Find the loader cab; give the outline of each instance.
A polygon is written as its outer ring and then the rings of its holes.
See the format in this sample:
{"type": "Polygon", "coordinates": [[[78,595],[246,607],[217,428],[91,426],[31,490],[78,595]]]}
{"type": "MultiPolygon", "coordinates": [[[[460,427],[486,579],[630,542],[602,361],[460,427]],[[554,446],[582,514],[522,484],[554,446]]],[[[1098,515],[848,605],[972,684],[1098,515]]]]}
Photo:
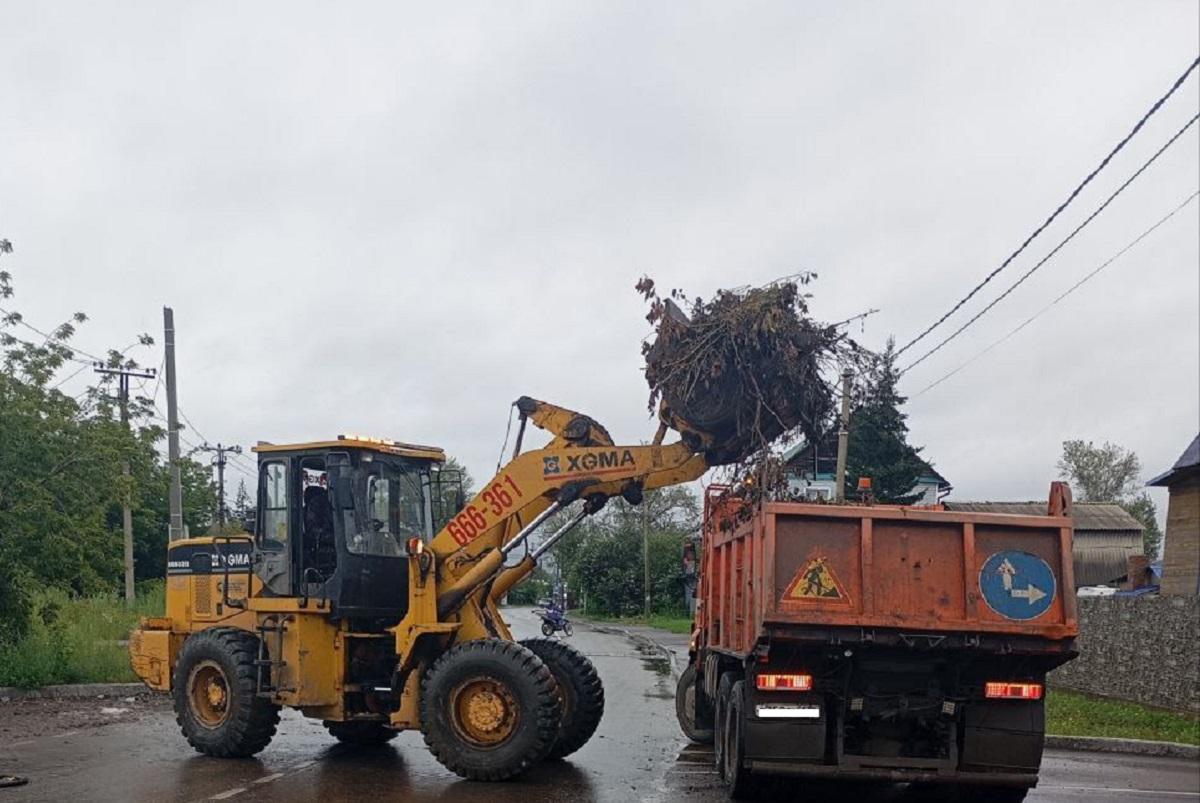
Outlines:
{"type": "Polygon", "coordinates": [[[289,445],[259,443],[254,449],[259,459],[254,568],[266,596],[302,598],[315,606],[327,605],[336,618],[400,620],[407,606],[407,546],[412,538],[429,541],[447,515],[445,500],[459,496],[450,487],[457,479],[440,470],[446,458],[442,449],[358,436],[339,436],[337,440],[289,445]]]}

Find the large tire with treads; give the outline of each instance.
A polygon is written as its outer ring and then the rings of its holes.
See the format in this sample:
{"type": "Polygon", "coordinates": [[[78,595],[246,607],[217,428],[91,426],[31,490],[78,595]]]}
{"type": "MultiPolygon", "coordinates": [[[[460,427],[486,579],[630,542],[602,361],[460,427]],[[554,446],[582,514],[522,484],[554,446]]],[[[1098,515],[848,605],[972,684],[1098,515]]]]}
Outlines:
{"type": "Polygon", "coordinates": [[[712,744],[714,740],[714,729],[713,712],[696,681],[696,665],[692,662],[682,673],[677,684],[675,700],[677,719],[681,729],[690,741],[700,744],[712,744]]]}
{"type": "Polygon", "coordinates": [[[348,745],[366,747],[383,744],[395,738],[399,732],[383,723],[376,721],[326,721],[322,722],[326,728],[338,741],[348,745]]]}
{"type": "Polygon", "coordinates": [[[559,640],[535,638],[519,642],[537,654],[551,671],[558,685],[562,714],[558,737],[548,757],[552,759],[564,758],[578,750],[592,737],[603,715],[604,707],[604,689],[600,678],[592,662],[579,651],[559,640]]]}
{"type": "Polygon", "coordinates": [[[493,781],[516,777],[547,757],[557,740],[561,713],[554,677],[543,661],[528,648],[510,640],[487,639],[461,643],[444,652],[425,672],[421,681],[420,720],[425,742],[436,759],[448,769],[467,779],[493,781]]]}
{"type": "Polygon", "coordinates": [[[252,756],[266,747],[275,733],[279,720],[279,707],[257,695],[257,679],[258,637],[246,631],[230,628],[211,628],[191,634],[185,641],[175,667],[172,692],[177,722],[190,745],[199,752],[213,757],[236,758],[252,756]]]}

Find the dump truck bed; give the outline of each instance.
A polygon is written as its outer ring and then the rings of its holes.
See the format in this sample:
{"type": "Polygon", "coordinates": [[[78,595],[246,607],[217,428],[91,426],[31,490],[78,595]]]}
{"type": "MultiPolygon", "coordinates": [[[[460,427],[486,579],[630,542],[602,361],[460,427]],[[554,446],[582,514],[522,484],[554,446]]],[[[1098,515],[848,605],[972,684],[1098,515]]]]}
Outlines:
{"type": "Polygon", "coordinates": [[[745,657],[763,640],[819,629],[827,638],[829,630],[852,628],[887,634],[964,634],[1020,637],[1024,640],[1064,642],[1078,634],[1072,572],[1072,522],[1068,515],[1031,516],[947,511],[942,508],[769,502],[752,509],[739,500],[722,499],[713,488],[706,499],[705,550],[697,619],[708,648],[745,657]]]}

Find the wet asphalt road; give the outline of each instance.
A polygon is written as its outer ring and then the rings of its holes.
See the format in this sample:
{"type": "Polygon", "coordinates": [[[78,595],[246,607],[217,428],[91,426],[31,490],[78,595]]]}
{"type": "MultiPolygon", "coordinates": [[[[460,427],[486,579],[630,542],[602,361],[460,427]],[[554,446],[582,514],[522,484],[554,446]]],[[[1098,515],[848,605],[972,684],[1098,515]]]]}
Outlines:
{"type": "MultiPolygon", "coordinates": [[[[556,801],[721,801],[726,799],[706,749],[686,744],[674,722],[673,681],[667,661],[623,636],[578,626],[572,643],[591,657],[605,682],[606,714],[593,740],[566,761],[545,763],[514,783],[488,784],[465,782],[442,768],[426,751],[419,733],[406,733],[385,747],[366,750],[341,747],[316,723],[287,711],[272,745],[252,760],[219,760],[198,756],[185,743],[168,708],[155,709],[135,721],[0,744],[0,772],[28,775],[29,786],[0,790],[0,801],[159,801],[163,800],[316,801],[323,803],[366,800],[455,801],[490,803],[552,803],[556,801]]],[[[1200,764],[1175,760],[1049,752],[1044,762],[1041,786],[1030,795],[1029,801],[1200,801],[1200,764]]],[[[809,801],[919,801],[917,792],[900,787],[815,787],[791,781],[772,789],[766,798],[809,801]]],[[[535,635],[536,620],[525,610],[507,612],[518,637],[535,635]]]]}

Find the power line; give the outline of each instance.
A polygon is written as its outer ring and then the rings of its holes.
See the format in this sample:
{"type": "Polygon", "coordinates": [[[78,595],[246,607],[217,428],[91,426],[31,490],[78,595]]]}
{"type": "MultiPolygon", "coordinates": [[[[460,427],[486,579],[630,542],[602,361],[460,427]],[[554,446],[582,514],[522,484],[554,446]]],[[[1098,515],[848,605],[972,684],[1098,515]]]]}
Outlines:
{"type": "MultiPolygon", "coordinates": [[[[54,335],[46,332],[26,322],[20,314],[16,313],[0,308],[0,315],[3,315],[6,321],[18,324],[34,332],[42,337],[47,341],[53,340],[57,340],[54,335]]],[[[105,358],[98,357],[83,350],[63,343],[62,347],[76,354],[81,354],[93,361],[99,361],[103,362],[105,358]]],[[[37,348],[41,348],[45,346],[45,342],[40,346],[24,341],[17,341],[37,348]]],[[[71,358],[78,361],[75,357],[71,358]]]]}
{"type": "Polygon", "coordinates": [[[981,290],[987,284],[1025,250],[1035,238],[1055,220],[1074,200],[1079,194],[1110,161],[1139,131],[1144,125],[1175,92],[1200,63],[1200,56],[1175,81],[1170,88],[1142,117],[1132,129],[1085,178],[1033,233],[998,267],[986,276],[947,312],[896,352],[898,357],[943,323],[981,290]]]}
{"type": "Polygon", "coordinates": [[[955,338],[1010,294],[1068,243],[1099,214],[1192,126],[1200,118],[1200,114],[1195,115],[1180,129],[1133,174],[1081,223],[1045,256],[996,298],[934,347],[899,372],[901,376],[934,354],[955,338]]]}
{"type": "Polygon", "coordinates": [[[1173,217],[1200,195],[1200,190],[1193,193],[1173,210],[1144,231],[1120,250],[1078,281],[1068,289],[1012,330],[934,382],[928,385],[914,395],[915,399],[949,379],[988,353],[1014,336],[1040,317],[1137,245],[1144,239],[1173,217]]]}

